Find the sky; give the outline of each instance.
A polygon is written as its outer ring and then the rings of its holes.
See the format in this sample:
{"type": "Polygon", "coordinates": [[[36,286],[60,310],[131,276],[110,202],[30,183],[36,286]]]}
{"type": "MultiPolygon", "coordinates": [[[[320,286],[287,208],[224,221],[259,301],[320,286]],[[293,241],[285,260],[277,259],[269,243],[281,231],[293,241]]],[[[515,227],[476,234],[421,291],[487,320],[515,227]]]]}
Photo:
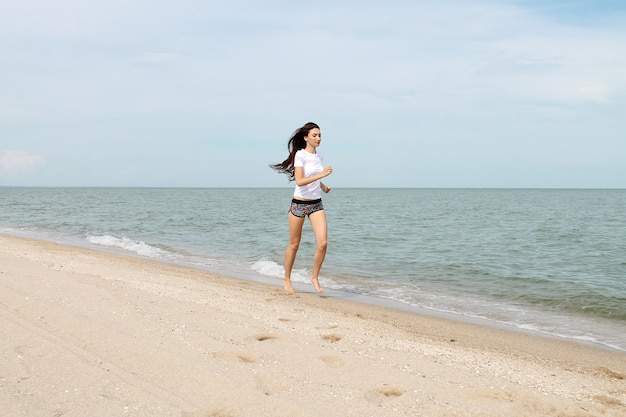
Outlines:
{"type": "Polygon", "coordinates": [[[493,188],[626,188],[626,3],[622,0],[459,0],[423,1],[321,0],[313,3],[288,0],[105,0],[0,0],[0,186],[291,187],[287,178],[268,167],[287,158],[287,142],[295,129],[312,120],[321,126],[322,144],[318,149],[334,172],[324,182],[332,187],[493,188]]]}

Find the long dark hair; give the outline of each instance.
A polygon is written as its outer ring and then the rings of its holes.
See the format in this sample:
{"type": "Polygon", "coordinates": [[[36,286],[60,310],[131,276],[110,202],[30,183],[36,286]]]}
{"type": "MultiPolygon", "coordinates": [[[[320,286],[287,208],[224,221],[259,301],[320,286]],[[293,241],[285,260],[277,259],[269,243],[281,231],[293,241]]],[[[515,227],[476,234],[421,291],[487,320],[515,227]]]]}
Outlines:
{"type": "Polygon", "coordinates": [[[309,131],[315,128],[319,129],[319,126],[315,123],[309,122],[299,128],[294,132],[287,145],[289,152],[289,157],[280,163],[270,165],[270,167],[280,173],[283,173],[288,175],[290,181],[294,181],[294,163],[295,153],[299,150],[306,148],[307,143],[304,139],[309,133],[309,131]]]}

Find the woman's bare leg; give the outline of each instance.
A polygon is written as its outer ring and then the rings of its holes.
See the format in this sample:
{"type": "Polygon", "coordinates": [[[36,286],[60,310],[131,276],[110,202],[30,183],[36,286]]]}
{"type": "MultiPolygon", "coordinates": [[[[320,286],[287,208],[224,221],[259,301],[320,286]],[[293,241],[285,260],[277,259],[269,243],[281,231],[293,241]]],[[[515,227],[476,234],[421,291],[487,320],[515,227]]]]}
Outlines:
{"type": "Polygon", "coordinates": [[[304,222],[304,218],[300,218],[288,212],[289,233],[290,231],[289,243],[285,251],[284,262],[285,275],[284,276],[284,289],[289,294],[293,294],[294,292],[291,282],[291,273],[302,236],[302,229],[304,222]]]}
{"type": "Polygon", "coordinates": [[[314,255],[313,270],[311,280],[317,291],[320,292],[324,291],[319,282],[319,275],[327,250],[327,222],[324,210],[321,210],[309,215],[309,217],[316,240],[316,250],[314,255]]]}

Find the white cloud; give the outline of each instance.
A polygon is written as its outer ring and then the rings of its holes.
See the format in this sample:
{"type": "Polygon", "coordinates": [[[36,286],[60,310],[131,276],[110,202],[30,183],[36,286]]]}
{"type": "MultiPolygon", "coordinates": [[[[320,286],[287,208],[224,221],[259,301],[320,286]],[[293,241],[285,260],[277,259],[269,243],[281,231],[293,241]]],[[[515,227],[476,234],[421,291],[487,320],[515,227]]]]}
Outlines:
{"type": "Polygon", "coordinates": [[[45,160],[43,156],[35,154],[31,154],[21,151],[5,150],[0,155],[0,172],[4,175],[11,175],[9,176],[24,174],[31,174],[35,172],[37,168],[45,163],[45,160]]]}

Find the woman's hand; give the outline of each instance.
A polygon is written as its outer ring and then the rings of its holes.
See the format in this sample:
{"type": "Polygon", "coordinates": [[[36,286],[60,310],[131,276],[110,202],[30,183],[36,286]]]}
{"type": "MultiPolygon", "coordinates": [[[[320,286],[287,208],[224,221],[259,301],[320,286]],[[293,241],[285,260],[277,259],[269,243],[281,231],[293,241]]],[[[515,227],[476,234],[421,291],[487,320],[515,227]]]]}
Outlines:
{"type": "MultiPolygon", "coordinates": [[[[327,166],[328,167],[325,167],[323,172],[322,174],[324,178],[332,173],[332,166],[327,166]]],[[[320,186],[321,190],[325,193],[329,193],[331,189],[331,188],[325,185],[324,183],[320,182],[320,186]]]]}

